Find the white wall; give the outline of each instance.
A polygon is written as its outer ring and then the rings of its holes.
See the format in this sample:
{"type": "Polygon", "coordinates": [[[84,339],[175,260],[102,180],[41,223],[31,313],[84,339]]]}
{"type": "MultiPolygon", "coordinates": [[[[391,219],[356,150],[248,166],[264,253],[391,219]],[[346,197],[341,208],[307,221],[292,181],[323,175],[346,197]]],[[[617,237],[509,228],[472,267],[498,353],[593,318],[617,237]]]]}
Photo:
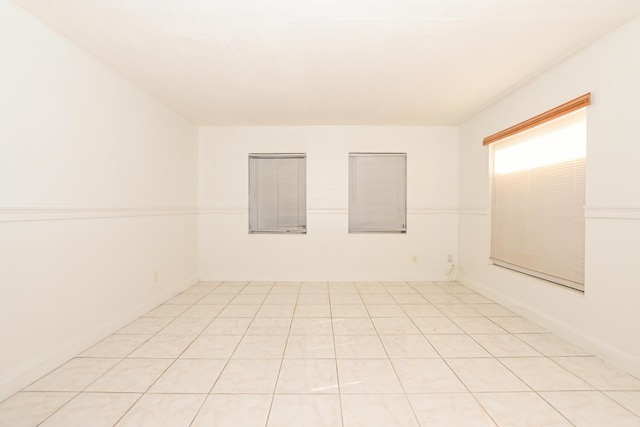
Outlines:
{"type": "Polygon", "coordinates": [[[197,203],[197,129],[75,46],[5,0],[0,0],[0,209],[0,400],[197,280],[197,216],[193,214],[197,203]]]}
{"type": "Polygon", "coordinates": [[[200,129],[199,158],[199,199],[202,212],[200,219],[200,277],[205,280],[440,280],[445,278],[448,254],[457,256],[457,129],[453,127],[207,127],[200,129]],[[408,231],[407,235],[389,234],[348,234],[348,152],[407,152],[408,182],[408,231]],[[308,235],[280,235],[248,234],[248,155],[252,152],[301,152],[307,154],[307,179],[308,235]]]}
{"type": "Polygon", "coordinates": [[[640,270],[640,138],[638,97],[640,93],[640,19],[636,19],[578,54],[561,63],[468,121],[460,129],[459,163],[460,175],[460,205],[463,209],[459,224],[460,242],[460,265],[459,278],[462,282],[479,288],[572,340],[636,374],[640,374],[640,288],[639,284],[640,270]],[[489,265],[489,189],[488,148],[481,146],[484,137],[588,92],[592,92],[593,104],[588,110],[588,128],[586,232],[586,292],[582,294],[494,266],[489,265]]]}

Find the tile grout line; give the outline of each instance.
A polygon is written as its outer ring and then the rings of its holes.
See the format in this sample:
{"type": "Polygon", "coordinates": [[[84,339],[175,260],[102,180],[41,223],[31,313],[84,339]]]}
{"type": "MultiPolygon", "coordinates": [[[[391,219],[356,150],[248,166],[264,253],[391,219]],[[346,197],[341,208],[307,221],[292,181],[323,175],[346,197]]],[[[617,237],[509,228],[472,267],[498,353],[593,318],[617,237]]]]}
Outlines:
{"type": "MultiPolygon", "coordinates": [[[[209,389],[209,392],[205,394],[205,397],[190,421],[189,426],[191,426],[197,418],[209,398],[213,389],[232,358],[234,353],[242,340],[251,324],[255,319],[255,315],[242,336],[242,337],[238,342],[224,364],[218,375],[209,389]]],[[[234,295],[224,307],[209,323],[201,332],[197,337],[201,337],[206,329],[213,323],[226,308],[230,306],[235,298],[236,297],[241,294],[242,290],[247,287],[250,282],[246,282],[239,291],[239,292],[234,295]]],[[[226,282],[222,282],[219,286],[213,289],[215,290],[226,282]]],[[[190,346],[190,345],[185,348],[184,353],[190,346]]],[[[214,358],[209,360],[215,360],[214,358]]],[[[156,381],[160,379],[160,376],[156,381]]],[[[191,344],[193,344],[194,340],[191,344]]]]}
{"type": "Polygon", "coordinates": [[[285,344],[280,361],[280,364],[274,385],[273,390],[272,397],[267,416],[265,427],[268,427],[274,402],[275,400],[277,387],[279,382],[283,364],[289,341],[291,334],[291,330],[293,323],[298,304],[297,303],[300,293],[301,282],[298,282],[297,289],[296,297],[293,311],[291,315],[291,321],[289,325],[289,329],[287,334],[287,338],[285,344]]]}

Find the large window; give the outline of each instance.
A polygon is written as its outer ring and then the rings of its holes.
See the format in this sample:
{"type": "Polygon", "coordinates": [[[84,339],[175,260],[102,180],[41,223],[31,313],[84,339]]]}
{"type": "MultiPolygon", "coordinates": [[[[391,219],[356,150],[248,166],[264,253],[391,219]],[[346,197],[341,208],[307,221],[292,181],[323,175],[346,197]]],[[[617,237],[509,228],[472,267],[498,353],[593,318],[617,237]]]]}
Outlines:
{"type": "Polygon", "coordinates": [[[536,125],[515,133],[492,144],[493,164],[491,225],[491,258],[495,264],[580,290],[584,289],[585,223],[584,219],[586,151],[586,109],[578,105],[573,111],[563,112],[536,125]]]}
{"type": "Polygon", "coordinates": [[[306,233],[306,154],[249,154],[249,233],[306,233]]]}
{"type": "Polygon", "coordinates": [[[349,153],[349,233],[406,233],[406,153],[349,153]]]}

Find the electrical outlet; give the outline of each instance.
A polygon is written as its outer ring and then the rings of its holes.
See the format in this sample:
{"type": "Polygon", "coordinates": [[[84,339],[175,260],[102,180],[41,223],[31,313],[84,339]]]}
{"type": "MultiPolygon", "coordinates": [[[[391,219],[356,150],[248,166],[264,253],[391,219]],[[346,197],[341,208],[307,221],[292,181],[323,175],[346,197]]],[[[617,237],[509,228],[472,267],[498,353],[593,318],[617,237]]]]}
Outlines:
{"type": "Polygon", "coordinates": [[[449,262],[453,262],[453,257],[452,255],[448,255],[447,260],[449,262]]]}

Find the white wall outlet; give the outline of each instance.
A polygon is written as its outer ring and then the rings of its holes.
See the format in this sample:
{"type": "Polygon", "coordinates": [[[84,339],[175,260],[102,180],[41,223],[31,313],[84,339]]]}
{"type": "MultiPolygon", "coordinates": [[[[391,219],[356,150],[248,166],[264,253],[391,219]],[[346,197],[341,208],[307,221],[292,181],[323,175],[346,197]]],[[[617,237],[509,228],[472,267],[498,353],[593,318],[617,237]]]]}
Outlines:
{"type": "Polygon", "coordinates": [[[453,257],[452,255],[448,255],[447,260],[449,262],[453,262],[453,257]]]}

